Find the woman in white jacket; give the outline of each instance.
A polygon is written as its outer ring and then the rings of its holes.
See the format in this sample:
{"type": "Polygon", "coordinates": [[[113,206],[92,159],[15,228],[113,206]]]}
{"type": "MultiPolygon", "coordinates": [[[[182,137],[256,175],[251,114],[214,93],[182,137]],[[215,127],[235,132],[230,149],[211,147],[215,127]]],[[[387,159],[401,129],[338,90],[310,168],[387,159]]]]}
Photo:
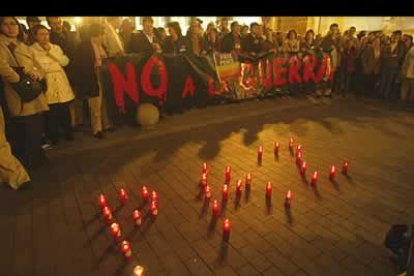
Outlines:
{"type": "Polygon", "coordinates": [[[59,132],[61,127],[65,139],[72,141],[73,137],[71,127],[71,121],[69,103],[74,99],[74,95],[63,67],[69,65],[69,60],[58,45],[51,44],[49,38],[49,31],[44,25],[37,25],[32,30],[35,43],[30,48],[30,49],[39,65],[44,70],[47,86],[46,97],[49,105],[50,111],[46,113],[45,120],[45,130],[46,138],[50,140],[53,144],[57,144],[60,138],[59,132]]]}

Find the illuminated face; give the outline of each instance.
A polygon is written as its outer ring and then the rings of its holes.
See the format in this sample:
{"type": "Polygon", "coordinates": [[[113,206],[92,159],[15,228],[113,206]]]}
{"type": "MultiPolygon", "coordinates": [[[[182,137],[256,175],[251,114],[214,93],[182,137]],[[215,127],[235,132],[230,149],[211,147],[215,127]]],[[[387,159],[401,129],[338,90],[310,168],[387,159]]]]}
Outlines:
{"type": "Polygon", "coordinates": [[[313,40],[314,38],[314,34],[311,32],[310,32],[306,35],[306,39],[309,40],[313,40]]]}
{"type": "Polygon", "coordinates": [[[296,36],[294,32],[290,32],[289,35],[289,39],[295,39],[296,37],[296,36]]]}
{"type": "Polygon", "coordinates": [[[198,34],[200,34],[201,29],[200,28],[199,24],[195,21],[193,22],[192,22],[190,26],[191,28],[191,33],[195,35],[198,34]]]}
{"type": "Polygon", "coordinates": [[[260,30],[259,26],[256,25],[251,28],[251,33],[255,35],[258,35],[260,31],[260,30]]]}
{"type": "Polygon", "coordinates": [[[240,33],[241,28],[239,24],[237,24],[233,26],[233,31],[238,34],[240,33]]]}
{"type": "Polygon", "coordinates": [[[45,29],[42,29],[38,30],[35,36],[35,39],[39,44],[44,45],[48,43],[49,43],[49,31],[45,29]]]}
{"type": "Polygon", "coordinates": [[[349,35],[353,36],[356,32],[356,28],[355,27],[351,27],[353,28],[350,28],[349,33],[349,35]]]}
{"type": "Polygon", "coordinates": [[[133,25],[131,20],[127,19],[125,19],[122,24],[122,32],[127,33],[133,32],[132,31],[133,29],[133,25]]]}
{"type": "Polygon", "coordinates": [[[62,31],[62,21],[60,17],[49,17],[49,23],[48,23],[52,31],[59,33],[63,32],[62,31]]]}
{"type": "Polygon", "coordinates": [[[144,32],[148,34],[152,34],[153,32],[153,22],[149,21],[145,21],[143,24],[143,28],[144,32]]]}
{"type": "Polygon", "coordinates": [[[4,34],[8,37],[12,38],[16,38],[18,36],[19,32],[19,27],[18,22],[17,22],[11,17],[5,17],[1,26],[1,32],[4,34]]]}
{"type": "Polygon", "coordinates": [[[332,35],[337,35],[339,31],[338,27],[335,26],[330,29],[332,35]]]}

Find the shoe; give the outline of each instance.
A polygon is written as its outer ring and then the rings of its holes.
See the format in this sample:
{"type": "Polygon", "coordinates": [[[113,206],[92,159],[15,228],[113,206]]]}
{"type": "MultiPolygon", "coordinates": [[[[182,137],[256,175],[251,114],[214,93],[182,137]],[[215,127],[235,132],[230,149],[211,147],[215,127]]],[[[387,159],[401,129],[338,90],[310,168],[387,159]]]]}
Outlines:
{"type": "Polygon", "coordinates": [[[102,131],[100,131],[95,134],[94,135],[95,138],[98,139],[104,139],[105,137],[102,131]]]}
{"type": "Polygon", "coordinates": [[[48,143],[45,143],[40,147],[44,150],[48,150],[53,149],[52,145],[48,143]]]}

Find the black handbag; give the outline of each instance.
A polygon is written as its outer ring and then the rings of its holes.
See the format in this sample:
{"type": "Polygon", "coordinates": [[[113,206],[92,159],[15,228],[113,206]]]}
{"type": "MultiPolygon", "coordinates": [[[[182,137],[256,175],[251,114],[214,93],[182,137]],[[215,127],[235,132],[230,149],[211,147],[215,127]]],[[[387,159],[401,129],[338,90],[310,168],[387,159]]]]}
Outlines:
{"type": "Polygon", "coordinates": [[[19,96],[21,100],[21,101],[26,103],[32,101],[38,97],[42,92],[46,92],[47,91],[47,87],[46,80],[44,79],[35,81],[28,75],[23,72],[23,67],[13,67],[13,68],[20,77],[20,81],[16,83],[12,83],[12,86],[19,96]]]}

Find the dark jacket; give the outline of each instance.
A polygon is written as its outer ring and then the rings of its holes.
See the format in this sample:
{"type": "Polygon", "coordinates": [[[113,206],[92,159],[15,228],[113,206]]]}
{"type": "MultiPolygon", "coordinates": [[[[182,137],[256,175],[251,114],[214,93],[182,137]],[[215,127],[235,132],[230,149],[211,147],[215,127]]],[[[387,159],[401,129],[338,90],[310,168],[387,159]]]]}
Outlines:
{"type": "MultiPolygon", "coordinates": [[[[153,45],[150,42],[144,33],[145,32],[141,32],[131,37],[131,42],[130,49],[132,53],[141,53],[150,54],[154,53],[153,45]]],[[[153,43],[157,43],[161,45],[159,40],[155,34],[153,36],[153,43]]]]}
{"type": "Polygon", "coordinates": [[[401,66],[403,62],[406,52],[406,46],[404,42],[402,41],[398,41],[397,45],[394,50],[395,51],[391,51],[391,45],[386,45],[382,47],[381,52],[381,58],[383,66],[392,67],[396,68],[401,66]]]}
{"type": "Polygon", "coordinates": [[[244,40],[243,42],[242,49],[243,52],[249,53],[253,52],[257,54],[262,52],[263,50],[263,38],[261,37],[256,37],[254,36],[250,33],[244,40]]]}
{"type": "MultiPolygon", "coordinates": [[[[229,53],[235,51],[233,50],[237,50],[236,47],[236,42],[235,37],[233,33],[229,33],[223,37],[220,44],[220,48],[221,52],[229,53]]],[[[240,35],[239,34],[240,42],[239,41],[241,47],[242,41],[242,39],[240,35]]]]}
{"type": "Polygon", "coordinates": [[[58,33],[51,31],[50,34],[50,42],[57,45],[61,48],[63,52],[69,59],[69,63],[68,65],[64,67],[65,72],[71,85],[73,85],[73,84],[75,77],[76,72],[74,71],[78,70],[73,66],[72,62],[74,57],[74,54],[77,44],[76,40],[74,39],[69,40],[65,34],[63,33],[58,33]]]}
{"type": "Polygon", "coordinates": [[[164,53],[169,54],[173,54],[178,55],[178,54],[186,52],[186,42],[184,37],[182,36],[178,37],[177,41],[173,41],[172,37],[170,36],[166,38],[162,46],[163,52],[164,53]]]}
{"type": "Polygon", "coordinates": [[[81,41],[75,51],[73,62],[75,68],[78,68],[75,72],[75,77],[73,85],[77,94],[77,98],[91,97],[95,97],[99,96],[99,87],[97,79],[96,70],[94,65],[95,63],[95,55],[91,41],[81,41]]]}
{"type": "Polygon", "coordinates": [[[207,53],[207,44],[206,40],[202,37],[200,35],[199,39],[200,51],[199,53],[194,53],[192,40],[191,38],[191,34],[189,34],[185,39],[185,43],[187,51],[187,53],[199,55],[201,55],[203,51],[206,51],[207,53]]]}

